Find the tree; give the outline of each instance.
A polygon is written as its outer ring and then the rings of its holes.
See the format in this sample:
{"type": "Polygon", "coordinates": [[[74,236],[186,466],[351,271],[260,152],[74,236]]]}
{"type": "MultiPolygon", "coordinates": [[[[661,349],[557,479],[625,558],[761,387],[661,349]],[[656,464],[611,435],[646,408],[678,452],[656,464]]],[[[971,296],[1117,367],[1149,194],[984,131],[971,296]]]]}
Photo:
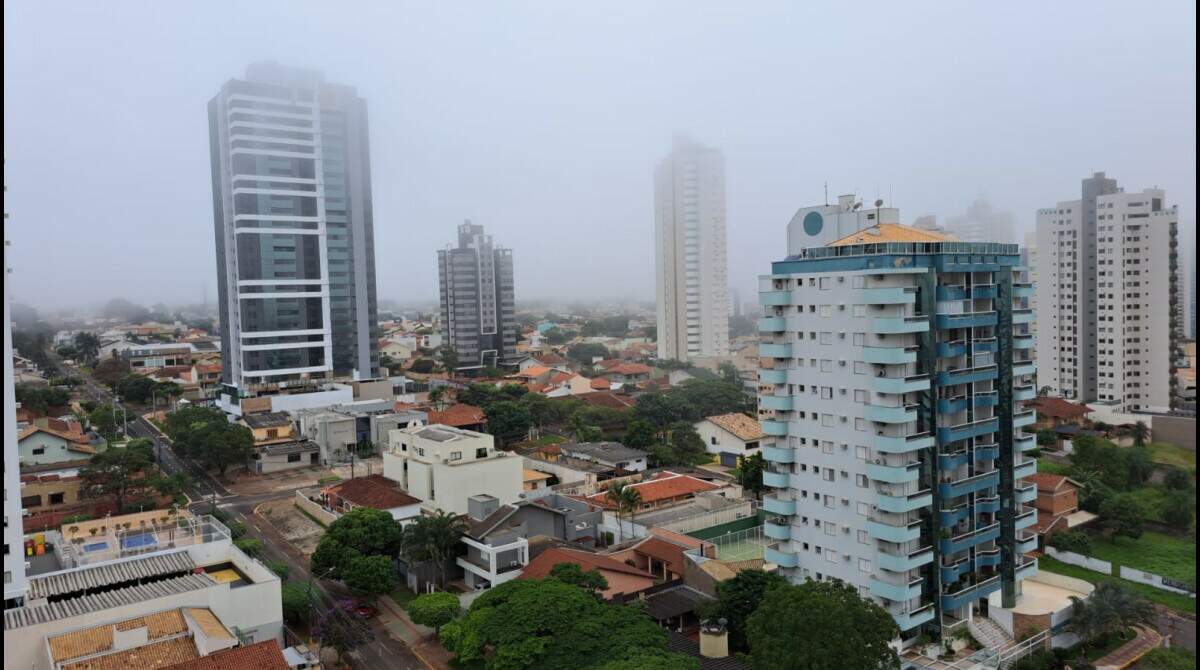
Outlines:
{"type": "Polygon", "coordinates": [[[375,454],[375,445],[373,441],[368,438],[364,437],[355,444],[355,452],[358,458],[368,458],[375,454]]]}
{"type": "Polygon", "coordinates": [[[458,367],[459,361],[458,355],[455,349],[447,343],[440,348],[439,357],[442,369],[452,375],[458,367]]]}
{"type": "Polygon", "coordinates": [[[720,363],[718,370],[723,380],[728,383],[740,385],[741,384],[739,373],[735,365],[728,361],[720,363]]]}
{"type": "Polygon", "coordinates": [[[1191,524],[1195,511],[1195,501],[1193,496],[1190,492],[1177,490],[1168,492],[1162,503],[1161,509],[1163,520],[1171,527],[1182,530],[1187,530],[1191,524]]]}
{"type": "Polygon", "coordinates": [[[149,402],[153,393],[157,390],[157,382],[145,376],[134,374],[128,374],[116,383],[114,391],[125,400],[143,405],[149,402]]]}
{"type": "Polygon", "coordinates": [[[323,646],[331,647],[336,651],[338,664],[342,663],[342,655],[368,643],[373,637],[371,631],[357,616],[354,611],[354,602],[347,600],[342,600],[324,612],[314,626],[314,633],[323,646]]]}
{"type": "Polygon", "coordinates": [[[568,358],[581,364],[590,366],[595,358],[600,358],[602,359],[610,357],[610,353],[608,349],[602,345],[597,343],[580,343],[569,346],[566,353],[568,358]]]}
{"type": "Polygon", "coordinates": [[[564,344],[570,340],[571,336],[558,327],[553,327],[546,331],[544,336],[547,343],[554,346],[564,344]]]}
{"type": "Polygon", "coordinates": [[[116,505],[118,513],[124,513],[126,501],[132,497],[139,496],[152,489],[156,481],[153,475],[153,459],[150,450],[143,444],[134,444],[150,440],[134,440],[124,448],[112,448],[96,454],[79,472],[83,494],[87,497],[94,498],[112,496],[116,505]]]}
{"type": "Polygon", "coordinates": [[[15,399],[24,408],[43,415],[52,408],[65,406],[71,401],[70,393],[65,390],[27,384],[20,384],[15,387],[15,399]]]}
{"type": "Polygon", "coordinates": [[[1069,630],[1076,633],[1086,642],[1111,634],[1133,625],[1153,623],[1155,616],[1155,608],[1148,600],[1118,582],[1104,581],[1098,584],[1093,592],[1086,600],[1072,596],[1072,615],[1067,624],[1069,630]]]}
{"type": "Polygon", "coordinates": [[[484,410],[488,423],[488,431],[495,437],[502,447],[526,439],[532,424],[529,410],[527,406],[518,401],[507,400],[494,402],[487,405],[484,410]]]}
{"type": "Polygon", "coordinates": [[[253,558],[259,555],[263,548],[263,544],[260,540],[253,538],[241,538],[233,541],[234,546],[250,557],[253,558]]]}
{"type": "Polygon", "coordinates": [[[1082,531],[1061,531],[1050,535],[1047,543],[1056,549],[1067,551],[1087,556],[1091,556],[1093,550],[1092,545],[1091,536],[1082,531]]]}
{"type": "Polygon", "coordinates": [[[75,334],[73,341],[75,351],[80,358],[89,363],[95,362],[99,355],[100,345],[100,340],[95,334],[84,331],[75,334]]]}
{"type": "Polygon", "coordinates": [[[641,496],[639,491],[632,486],[615,482],[609,485],[604,499],[617,507],[618,533],[618,542],[620,542],[623,534],[623,526],[622,519],[626,516],[632,515],[641,505],[641,496]]]}
{"type": "Polygon", "coordinates": [[[1177,491],[1191,491],[1194,483],[1193,476],[1182,468],[1172,466],[1167,469],[1164,478],[1164,484],[1169,489],[1177,491]]]}
{"type": "Polygon", "coordinates": [[[351,591],[358,595],[372,598],[390,592],[395,586],[395,573],[391,557],[384,555],[357,556],[352,559],[342,572],[342,580],[351,591]]]}
{"type": "Polygon", "coordinates": [[[439,585],[445,586],[446,578],[445,567],[466,529],[466,523],[457,515],[439,510],[431,515],[419,516],[402,529],[399,545],[400,554],[406,560],[414,563],[429,560],[434,561],[439,574],[439,585]]]}
{"type": "Polygon", "coordinates": [[[657,431],[654,425],[648,421],[636,419],[630,422],[624,437],[623,442],[626,446],[637,448],[645,448],[657,443],[657,431]]]}
{"type": "Polygon", "coordinates": [[[447,405],[445,401],[447,387],[440,386],[431,389],[428,393],[428,401],[433,407],[439,410],[444,410],[447,405]]]}
{"type": "Polygon", "coordinates": [[[330,524],[310,559],[311,571],[317,574],[323,574],[330,570],[329,576],[342,581],[353,560],[363,556],[382,556],[389,559],[397,555],[401,547],[402,529],[387,511],[358,507],[343,515],[330,524]]]}
{"type": "Polygon", "coordinates": [[[1055,444],[1057,437],[1055,431],[1049,428],[1045,428],[1036,430],[1036,443],[1040,446],[1049,446],[1055,444]]]}
{"type": "Polygon", "coordinates": [[[578,564],[565,562],[556,564],[549,571],[550,578],[580,587],[596,595],[608,589],[608,583],[605,577],[598,571],[593,569],[584,572],[578,564]]]}
{"type": "Polygon", "coordinates": [[[444,592],[434,592],[419,596],[410,601],[405,608],[413,622],[433,628],[440,633],[441,628],[458,617],[461,607],[458,597],[452,593],[444,592]]]}
{"type": "Polygon", "coordinates": [[[734,478],[743,489],[754,494],[756,498],[763,491],[767,488],[763,481],[763,474],[766,470],[766,463],[760,449],[747,456],[742,456],[738,458],[737,466],[733,472],[734,478]]]}
{"type": "Polygon", "coordinates": [[[1146,517],[1146,513],[1138,499],[1131,494],[1122,493],[1108,498],[1099,507],[1100,525],[1114,537],[1124,536],[1136,540],[1143,534],[1146,517]]]}
{"type": "Polygon", "coordinates": [[[1141,447],[1145,445],[1150,433],[1148,426],[1142,421],[1137,421],[1130,430],[1130,433],[1133,439],[1133,443],[1135,447],[1141,447]]]}
{"type": "Polygon", "coordinates": [[[182,449],[187,456],[203,463],[207,467],[216,468],[222,477],[230,465],[245,462],[252,456],[254,440],[251,431],[244,426],[230,423],[219,409],[207,407],[189,406],[177,410],[167,415],[166,430],[176,446],[182,449]]]}
{"type": "Polygon", "coordinates": [[[566,427],[566,432],[578,443],[599,441],[602,437],[602,431],[598,427],[588,424],[585,415],[577,411],[569,417],[566,427]]]}
{"type": "Polygon", "coordinates": [[[732,578],[717,584],[717,600],[708,605],[702,613],[702,617],[709,621],[715,621],[722,618],[726,620],[731,650],[745,652],[749,650],[746,632],[747,621],[761,603],[768,590],[790,584],[786,578],[774,573],[769,573],[759,569],[746,569],[739,572],[732,578]]]}
{"type": "Polygon", "coordinates": [[[419,358],[412,363],[408,369],[412,372],[422,374],[428,374],[433,372],[436,368],[436,364],[434,360],[426,358],[419,358]]]}
{"type": "Polygon", "coordinates": [[[129,367],[126,361],[120,357],[116,356],[114,351],[114,356],[105,359],[97,363],[94,367],[91,374],[96,381],[112,388],[129,373],[129,367]]]}
{"type": "Polygon", "coordinates": [[[678,421],[668,427],[669,440],[666,449],[661,449],[654,451],[662,465],[669,466],[675,465],[690,466],[705,462],[710,459],[702,439],[692,424],[686,421],[678,421]]]}
{"type": "Polygon", "coordinates": [[[808,581],[800,585],[787,585],[768,589],[761,603],[747,621],[747,636],[753,667],[757,670],[877,670],[899,667],[899,658],[890,644],[900,633],[893,618],[879,606],[861,598],[853,587],[839,581],[808,581]]]}
{"type": "Polygon", "coordinates": [[[287,622],[294,624],[304,621],[308,614],[310,606],[316,603],[314,595],[307,585],[294,582],[286,582],[281,587],[281,600],[283,615],[287,622]]]}
{"type": "Polygon", "coordinates": [[[636,668],[650,670],[695,670],[699,664],[693,659],[666,651],[667,633],[636,607],[604,603],[578,587],[555,579],[511,580],[485,592],[473,602],[465,617],[444,625],[440,635],[443,645],[456,654],[459,665],[495,670],[537,669],[542,670],[608,670],[636,668]]]}
{"type": "Polygon", "coordinates": [[[117,421],[113,406],[109,404],[96,406],[88,415],[88,421],[90,426],[107,441],[111,441],[115,439],[117,434],[117,421]]]}

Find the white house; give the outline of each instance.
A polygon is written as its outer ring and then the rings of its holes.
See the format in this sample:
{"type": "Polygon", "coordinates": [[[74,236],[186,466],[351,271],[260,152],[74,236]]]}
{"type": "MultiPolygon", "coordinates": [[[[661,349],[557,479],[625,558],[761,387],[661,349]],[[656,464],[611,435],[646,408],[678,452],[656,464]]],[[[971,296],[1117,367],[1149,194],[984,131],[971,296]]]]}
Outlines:
{"type": "Polygon", "coordinates": [[[763,432],[758,420],[739,413],[732,413],[707,417],[694,425],[704,442],[708,452],[719,456],[721,466],[736,467],[738,458],[755,453],[764,442],[769,439],[763,432]]]}
{"type": "Polygon", "coordinates": [[[494,438],[488,434],[442,425],[428,425],[389,431],[389,447],[384,453],[384,476],[397,482],[409,494],[424,501],[424,507],[464,515],[468,510],[468,498],[481,494],[490,494],[505,504],[517,502],[523,490],[523,474],[522,459],[519,455],[494,449],[494,438]]]}

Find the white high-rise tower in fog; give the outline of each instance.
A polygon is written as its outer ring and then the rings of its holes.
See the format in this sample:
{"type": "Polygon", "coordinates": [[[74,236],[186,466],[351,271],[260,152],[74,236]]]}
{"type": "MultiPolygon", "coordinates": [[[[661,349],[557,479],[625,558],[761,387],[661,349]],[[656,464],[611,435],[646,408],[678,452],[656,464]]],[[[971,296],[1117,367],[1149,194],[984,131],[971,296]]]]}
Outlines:
{"type": "Polygon", "coordinates": [[[686,360],[696,357],[728,355],[728,314],[724,162],[722,153],[677,136],[671,153],[658,165],[655,176],[656,262],[656,290],[658,353],[659,358],[686,360]]]}

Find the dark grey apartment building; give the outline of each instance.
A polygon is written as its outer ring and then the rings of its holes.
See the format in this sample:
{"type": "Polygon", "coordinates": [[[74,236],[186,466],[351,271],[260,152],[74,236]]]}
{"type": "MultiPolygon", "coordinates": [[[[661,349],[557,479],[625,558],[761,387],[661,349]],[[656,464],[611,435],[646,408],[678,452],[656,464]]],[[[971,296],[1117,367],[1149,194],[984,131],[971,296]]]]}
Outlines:
{"type": "Polygon", "coordinates": [[[334,376],[369,378],[378,373],[377,313],[369,143],[366,103],[351,86],[326,82],[319,72],[265,62],[249,65],[244,79],[229,80],[208,104],[215,238],[221,321],[223,381],[232,396],[305,385],[334,376]]]}
{"type": "Polygon", "coordinates": [[[492,237],[484,233],[484,227],[468,220],[458,227],[458,246],[438,251],[441,319],[446,343],[457,352],[459,370],[500,366],[515,361],[518,329],[515,317],[515,307],[512,252],[506,248],[494,247],[492,237]]]}

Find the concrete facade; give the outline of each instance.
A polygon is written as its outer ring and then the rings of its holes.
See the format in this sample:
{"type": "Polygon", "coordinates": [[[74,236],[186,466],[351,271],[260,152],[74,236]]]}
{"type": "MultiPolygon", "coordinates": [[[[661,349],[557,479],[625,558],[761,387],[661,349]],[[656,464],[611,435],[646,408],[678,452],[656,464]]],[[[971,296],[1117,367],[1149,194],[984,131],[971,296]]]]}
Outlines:
{"type": "Polygon", "coordinates": [[[383,454],[384,476],[399,483],[403,490],[422,501],[425,507],[463,515],[468,511],[468,497],[483,494],[494,496],[503,504],[513,504],[521,498],[523,477],[522,458],[518,455],[497,450],[491,435],[439,425],[392,430],[389,435],[389,447],[383,454]]]}
{"type": "Polygon", "coordinates": [[[493,246],[492,235],[485,234],[483,226],[467,221],[459,226],[457,246],[438,251],[438,258],[442,327],[448,345],[454,349],[458,358],[458,369],[475,369],[515,363],[518,357],[516,350],[519,331],[515,318],[515,294],[512,250],[493,246]]]}

